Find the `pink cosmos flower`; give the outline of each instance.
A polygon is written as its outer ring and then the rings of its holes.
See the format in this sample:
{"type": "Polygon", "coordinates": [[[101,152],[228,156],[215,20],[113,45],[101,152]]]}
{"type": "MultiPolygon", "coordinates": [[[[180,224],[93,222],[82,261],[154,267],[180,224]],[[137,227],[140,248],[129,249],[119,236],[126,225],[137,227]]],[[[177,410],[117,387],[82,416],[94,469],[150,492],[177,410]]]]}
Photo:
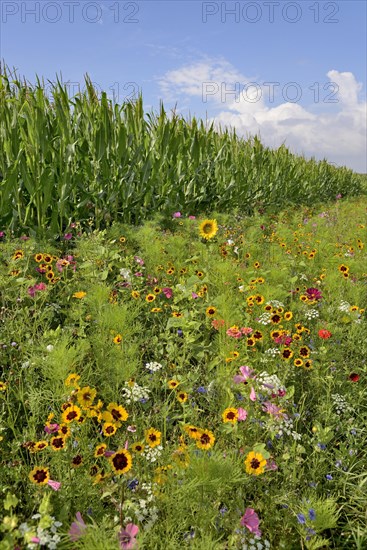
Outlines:
{"type": "Polygon", "coordinates": [[[261,532],[259,529],[259,518],[256,512],[251,508],[247,508],[244,514],[241,519],[241,526],[243,526],[247,528],[251,533],[253,533],[258,536],[261,537],[261,532]]]}
{"type": "Polygon", "coordinates": [[[47,484],[55,491],[57,491],[59,490],[61,486],[61,482],[59,482],[52,480],[48,480],[47,484]]]}
{"type": "Polygon", "coordinates": [[[237,409],[238,415],[238,421],[245,421],[247,418],[248,412],[244,409],[240,407],[240,408],[237,409]]]}
{"type": "Polygon", "coordinates": [[[65,239],[63,240],[71,240],[72,238],[72,233],[66,233],[63,238],[65,239]]]}
{"type": "Polygon", "coordinates": [[[236,383],[247,383],[247,379],[250,378],[255,378],[255,375],[253,375],[253,369],[252,369],[248,366],[241,366],[240,369],[241,375],[238,375],[234,376],[233,381],[236,383]]]}
{"type": "Polygon", "coordinates": [[[194,292],[192,292],[192,298],[195,299],[199,298],[199,295],[194,292]]]}
{"type": "Polygon", "coordinates": [[[68,533],[71,540],[71,541],[75,542],[84,535],[87,528],[87,526],[84,521],[82,517],[80,512],[76,512],[76,521],[72,523],[68,533]]]}
{"type": "Polygon", "coordinates": [[[34,286],[35,290],[42,291],[47,289],[47,287],[45,283],[41,282],[39,283],[34,286]]]}
{"type": "Polygon", "coordinates": [[[181,213],[180,212],[176,212],[174,213],[173,214],[173,218],[179,218],[181,217],[181,213]]]}
{"type": "Polygon", "coordinates": [[[321,291],[319,289],[315,288],[308,288],[306,291],[306,292],[308,299],[313,300],[320,300],[322,297],[321,291]]]}
{"type": "Polygon", "coordinates": [[[268,413],[278,419],[283,418],[288,418],[286,414],[284,414],[283,409],[280,407],[274,404],[269,401],[267,401],[263,403],[262,407],[263,411],[268,413]]]}
{"type": "Polygon", "coordinates": [[[195,220],[196,218],[196,216],[191,215],[187,217],[191,220],[195,220]]]}
{"type": "Polygon", "coordinates": [[[137,256],[134,256],[134,260],[141,266],[145,265],[144,264],[144,260],[137,256]]]}
{"type": "Polygon", "coordinates": [[[120,531],[118,535],[121,550],[129,550],[135,548],[137,544],[136,536],[140,528],[134,524],[130,523],[126,525],[125,529],[120,531]]]}
{"type": "Polygon", "coordinates": [[[44,431],[49,434],[51,434],[57,432],[59,429],[59,424],[55,423],[49,423],[44,427],[44,431]]]}
{"type": "Polygon", "coordinates": [[[172,289],[168,287],[164,287],[163,289],[162,287],[162,291],[166,298],[168,299],[172,298],[173,294],[173,290],[172,289]]]}
{"type": "Polygon", "coordinates": [[[251,387],[250,396],[250,400],[254,402],[255,400],[256,402],[256,395],[255,391],[253,387],[251,387]]]}

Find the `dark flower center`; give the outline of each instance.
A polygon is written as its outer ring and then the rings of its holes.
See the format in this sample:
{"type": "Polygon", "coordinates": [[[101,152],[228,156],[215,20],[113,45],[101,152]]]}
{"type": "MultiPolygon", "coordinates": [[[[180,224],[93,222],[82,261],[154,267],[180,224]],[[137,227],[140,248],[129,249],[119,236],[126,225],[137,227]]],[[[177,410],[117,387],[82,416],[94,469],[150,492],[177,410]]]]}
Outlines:
{"type": "Polygon", "coordinates": [[[260,463],[258,459],[254,458],[252,459],[250,464],[251,468],[255,470],[260,467],[260,463]]]}
{"type": "Polygon", "coordinates": [[[47,472],[44,470],[37,470],[37,471],[33,476],[36,482],[41,483],[47,478],[47,472]]]}
{"type": "Polygon", "coordinates": [[[113,457],[112,461],[114,466],[116,470],[121,470],[125,469],[128,464],[128,462],[127,457],[123,454],[117,454],[113,457]]]}

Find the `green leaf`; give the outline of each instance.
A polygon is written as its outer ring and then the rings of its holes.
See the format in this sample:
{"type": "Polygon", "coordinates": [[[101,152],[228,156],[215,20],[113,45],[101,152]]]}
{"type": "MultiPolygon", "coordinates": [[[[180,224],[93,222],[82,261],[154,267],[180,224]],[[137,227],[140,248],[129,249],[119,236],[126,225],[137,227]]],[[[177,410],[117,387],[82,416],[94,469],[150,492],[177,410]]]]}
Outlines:
{"type": "Polygon", "coordinates": [[[13,507],[15,508],[17,504],[19,501],[17,497],[14,494],[8,493],[7,494],[3,504],[5,510],[9,510],[13,507]]]}

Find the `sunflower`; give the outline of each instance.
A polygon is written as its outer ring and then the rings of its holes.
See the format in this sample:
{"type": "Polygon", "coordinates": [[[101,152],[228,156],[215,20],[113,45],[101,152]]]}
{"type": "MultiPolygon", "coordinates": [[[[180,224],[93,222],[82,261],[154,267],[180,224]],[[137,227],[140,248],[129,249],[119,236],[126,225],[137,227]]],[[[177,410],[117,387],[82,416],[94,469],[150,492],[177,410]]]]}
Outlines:
{"type": "Polygon", "coordinates": [[[107,410],[111,413],[114,422],[126,421],[129,415],[125,408],[120,405],[116,403],[112,402],[107,406],[107,410]]]}
{"type": "Polygon", "coordinates": [[[266,464],[266,460],[261,453],[257,453],[252,450],[247,456],[244,463],[246,468],[246,472],[253,475],[259,475],[263,473],[265,469],[266,464]]]}
{"type": "Polygon", "coordinates": [[[188,425],[184,427],[184,429],[185,431],[191,439],[197,439],[199,438],[201,434],[201,430],[198,428],[192,425],[188,425]]]}
{"type": "Polygon", "coordinates": [[[49,472],[48,468],[42,467],[35,467],[29,474],[29,479],[34,483],[38,485],[42,485],[47,484],[50,478],[49,476],[49,472]]]}
{"type": "Polygon", "coordinates": [[[71,464],[71,466],[75,468],[76,468],[82,465],[83,459],[82,455],[77,455],[72,459],[71,464]]]}
{"type": "Polygon", "coordinates": [[[36,442],[33,448],[33,452],[37,452],[42,450],[47,447],[48,447],[48,442],[44,440],[43,440],[36,442]]]}
{"type": "Polygon", "coordinates": [[[94,457],[99,458],[97,457],[103,456],[107,448],[107,445],[105,444],[99,444],[101,445],[97,445],[96,449],[95,447],[94,457]]]}
{"type": "Polygon", "coordinates": [[[172,313],[172,317],[179,318],[183,317],[183,314],[179,312],[175,311],[172,313]]]}
{"type": "Polygon", "coordinates": [[[53,450],[55,451],[59,451],[65,448],[66,438],[58,435],[52,438],[51,439],[50,444],[53,450]]]}
{"type": "Polygon", "coordinates": [[[148,444],[151,448],[153,448],[159,445],[161,441],[161,432],[158,431],[153,428],[151,428],[145,431],[145,439],[148,444]]]}
{"type": "Polygon", "coordinates": [[[0,391],[6,391],[7,387],[7,384],[3,382],[0,382],[0,391]]]}
{"type": "Polygon", "coordinates": [[[287,321],[291,320],[293,316],[293,313],[290,311],[288,311],[284,313],[284,319],[287,321]]]}
{"type": "Polygon", "coordinates": [[[71,431],[70,427],[66,424],[61,424],[58,431],[58,434],[65,437],[69,437],[71,435],[71,431]]]}
{"type": "Polygon", "coordinates": [[[312,362],[313,361],[309,359],[304,362],[303,367],[306,370],[311,370],[313,367],[312,362]]]}
{"type": "Polygon", "coordinates": [[[206,310],[206,314],[209,318],[210,317],[214,316],[217,310],[216,309],[214,306],[209,306],[206,310]]]}
{"type": "Polygon", "coordinates": [[[281,322],[281,316],[276,313],[274,314],[270,317],[270,319],[272,323],[273,324],[277,324],[281,322]]]}
{"type": "Polygon", "coordinates": [[[95,398],[97,393],[96,389],[95,389],[88,386],[80,389],[77,394],[77,399],[82,408],[87,409],[92,405],[93,401],[95,398]]]}
{"type": "Polygon", "coordinates": [[[174,274],[175,270],[174,267],[169,267],[171,268],[167,269],[166,273],[168,274],[166,275],[170,275],[174,274]]]}
{"type": "Polygon", "coordinates": [[[303,358],[308,358],[310,355],[310,350],[307,346],[303,345],[299,350],[299,355],[303,358]]]}
{"type": "Polygon", "coordinates": [[[297,358],[295,359],[294,360],[294,365],[297,367],[303,366],[303,360],[301,358],[297,358]]]}
{"type": "Polygon", "coordinates": [[[130,470],[132,466],[132,457],[128,450],[121,449],[116,452],[110,457],[109,461],[115,473],[119,475],[123,474],[130,470]]]}
{"type": "Polygon", "coordinates": [[[148,294],[145,298],[145,300],[149,303],[150,303],[156,299],[156,296],[153,294],[148,294]]]}
{"type": "Polygon", "coordinates": [[[62,414],[62,419],[63,423],[69,423],[75,420],[76,421],[80,418],[81,414],[81,410],[77,405],[69,404],[68,403],[69,406],[65,408],[63,413],[62,414]]]}
{"type": "Polygon", "coordinates": [[[293,351],[290,348],[286,347],[282,350],[281,355],[281,357],[286,360],[290,359],[293,355],[293,351]]]}
{"type": "Polygon", "coordinates": [[[343,264],[341,264],[338,268],[339,271],[344,274],[344,273],[348,273],[349,271],[349,267],[343,264]]]}
{"type": "Polygon", "coordinates": [[[140,296],[140,292],[136,290],[134,290],[131,292],[131,296],[135,299],[138,299],[140,296]]]}
{"type": "Polygon", "coordinates": [[[180,391],[182,392],[178,392],[176,396],[178,401],[181,403],[185,403],[186,402],[188,398],[188,394],[186,392],[180,391]]]}
{"type": "Polygon", "coordinates": [[[38,263],[40,263],[43,259],[43,254],[41,253],[37,253],[36,255],[35,253],[34,260],[38,263]]]}
{"type": "Polygon", "coordinates": [[[222,416],[222,418],[224,423],[230,423],[234,424],[237,422],[238,418],[238,410],[234,408],[227,408],[223,411],[222,416]]]}
{"type": "Polygon", "coordinates": [[[172,379],[174,380],[170,380],[167,384],[169,389],[174,389],[179,385],[179,381],[172,379]]]}
{"type": "Polygon", "coordinates": [[[106,437],[110,437],[114,435],[115,434],[117,430],[117,426],[115,424],[107,422],[105,422],[102,429],[103,433],[106,437]]]}
{"type": "Polygon", "coordinates": [[[131,447],[132,452],[138,454],[144,453],[143,452],[145,448],[144,444],[140,442],[135,442],[131,447]]]}
{"type": "Polygon", "coordinates": [[[218,230],[218,225],[216,220],[210,220],[206,219],[200,224],[199,229],[200,236],[204,239],[209,240],[213,238],[216,234],[218,230]]]}
{"type": "Polygon", "coordinates": [[[155,307],[151,309],[151,312],[155,313],[162,312],[162,308],[158,307],[155,307]]]}
{"type": "Polygon", "coordinates": [[[113,341],[116,345],[120,345],[122,341],[122,336],[121,334],[117,334],[113,339],[113,341]]]}
{"type": "Polygon", "coordinates": [[[196,438],[196,444],[199,449],[207,450],[211,448],[214,444],[215,440],[214,434],[211,431],[207,430],[200,430],[200,433],[198,438],[196,438]]]}
{"type": "Polygon", "coordinates": [[[15,260],[22,259],[24,256],[24,251],[22,250],[16,250],[14,253],[12,258],[15,260]]]}

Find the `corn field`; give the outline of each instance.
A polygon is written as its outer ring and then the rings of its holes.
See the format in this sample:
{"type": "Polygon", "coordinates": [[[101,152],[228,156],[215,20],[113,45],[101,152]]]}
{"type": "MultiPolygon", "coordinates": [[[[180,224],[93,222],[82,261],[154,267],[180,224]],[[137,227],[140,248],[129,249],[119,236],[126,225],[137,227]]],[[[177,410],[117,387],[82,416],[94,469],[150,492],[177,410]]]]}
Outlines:
{"type": "Polygon", "coordinates": [[[309,160],[292,154],[284,145],[274,150],[265,147],[257,137],[245,140],[236,135],[236,131],[227,129],[216,131],[213,124],[207,124],[194,118],[187,120],[173,112],[167,114],[162,103],[158,112],[144,113],[142,96],[134,103],[115,104],[103,93],[98,96],[89,78],[85,77],[86,91],[69,98],[66,85],[58,79],[49,98],[39,77],[34,86],[20,79],[6,67],[1,67],[0,75],[0,227],[16,231],[22,230],[57,233],[64,230],[71,222],[92,219],[96,228],[102,228],[116,220],[136,224],[158,212],[166,214],[179,210],[185,213],[196,214],[211,211],[234,211],[250,214],[258,207],[283,207],[288,204],[304,204],[334,199],[336,195],[355,195],[363,192],[362,177],[347,168],[337,168],[324,161],[309,160]]]}

